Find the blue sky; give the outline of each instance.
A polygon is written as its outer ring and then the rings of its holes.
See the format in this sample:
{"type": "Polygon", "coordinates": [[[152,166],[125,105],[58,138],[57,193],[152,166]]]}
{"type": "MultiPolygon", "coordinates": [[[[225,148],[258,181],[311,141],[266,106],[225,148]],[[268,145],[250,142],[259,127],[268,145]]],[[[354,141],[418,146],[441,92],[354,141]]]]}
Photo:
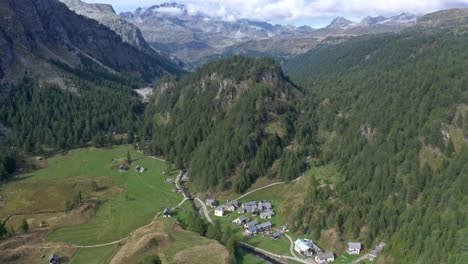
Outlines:
{"type": "MultiPolygon", "coordinates": [[[[255,20],[267,21],[273,23],[299,25],[322,26],[327,24],[334,18],[338,16],[343,16],[351,20],[357,21],[368,15],[374,16],[379,15],[394,15],[404,12],[419,14],[423,14],[443,9],[458,7],[468,7],[468,0],[350,0],[180,0],[174,2],[185,4],[191,13],[196,13],[201,12],[211,16],[220,17],[227,20],[232,20],[244,18],[255,20]]],[[[151,0],[84,0],[85,2],[100,3],[107,3],[112,4],[117,12],[133,11],[138,7],[147,7],[169,1],[151,0]]]]}

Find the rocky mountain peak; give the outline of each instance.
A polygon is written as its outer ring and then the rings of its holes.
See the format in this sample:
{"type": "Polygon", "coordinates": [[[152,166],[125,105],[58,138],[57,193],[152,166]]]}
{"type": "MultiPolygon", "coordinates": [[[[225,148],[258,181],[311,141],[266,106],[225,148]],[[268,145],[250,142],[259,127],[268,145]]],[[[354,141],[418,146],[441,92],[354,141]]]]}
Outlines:
{"type": "Polygon", "coordinates": [[[353,24],[353,22],[343,17],[337,17],[326,27],[329,28],[346,28],[353,24]]]}

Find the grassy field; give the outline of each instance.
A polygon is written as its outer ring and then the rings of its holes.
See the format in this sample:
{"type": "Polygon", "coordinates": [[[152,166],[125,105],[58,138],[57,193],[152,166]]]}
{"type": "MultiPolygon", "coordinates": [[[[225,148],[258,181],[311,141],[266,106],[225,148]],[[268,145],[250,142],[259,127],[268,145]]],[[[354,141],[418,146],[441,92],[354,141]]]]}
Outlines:
{"type": "Polygon", "coordinates": [[[64,212],[66,201],[70,201],[80,190],[84,201],[91,199],[102,201],[94,216],[83,224],[66,226],[54,231],[46,238],[51,241],[64,242],[81,245],[105,243],[125,237],[133,230],[150,222],[154,215],[165,207],[172,207],[181,201],[181,195],[170,192],[174,185],[165,182],[166,177],[175,177],[178,172],[174,171],[170,175],[163,176],[162,171],[167,167],[164,162],[146,157],[126,145],[109,149],[81,149],[73,150],[65,155],[57,155],[44,161],[45,167],[34,172],[22,175],[12,182],[0,186],[0,195],[4,197],[4,204],[0,211],[0,218],[5,218],[9,215],[22,214],[34,218],[34,214],[55,211],[64,212]],[[131,168],[123,173],[119,173],[116,167],[127,157],[127,151],[130,151],[132,161],[131,168]],[[148,170],[143,173],[138,173],[133,169],[137,164],[144,167],[148,170]],[[98,187],[98,190],[93,189],[93,185],[98,187]]]}
{"type": "Polygon", "coordinates": [[[119,247],[118,245],[112,245],[108,246],[95,248],[83,248],[78,251],[73,257],[70,262],[72,264],[94,264],[109,263],[113,255],[119,247]]]}
{"type": "MultiPolygon", "coordinates": [[[[165,182],[166,176],[162,176],[161,172],[165,167],[164,162],[145,157],[136,152],[131,152],[132,162],[132,168],[121,174],[115,169],[111,170],[109,165],[116,159],[126,158],[128,147],[121,147],[110,150],[82,150],[72,151],[71,156],[64,159],[60,156],[60,167],[56,169],[67,167],[64,171],[67,175],[87,175],[93,177],[106,175],[111,178],[124,190],[120,193],[109,196],[92,218],[82,225],[64,227],[56,230],[48,236],[48,240],[68,242],[82,245],[104,243],[125,237],[133,230],[150,222],[154,215],[165,207],[175,206],[181,199],[180,195],[170,192],[173,185],[165,182]],[[133,169],[137,164],[144,167],[148,170],[143,173],[138,173],[133,169]],[[72,165],[66,166],[68,162],[74,164],[81,162],[81,166],[72,165]]],[[[38,177],[44,177],[48,174],[42,174],[38,177]]],[[[59,174],[52,174],[55,178],[59,174]]]]}

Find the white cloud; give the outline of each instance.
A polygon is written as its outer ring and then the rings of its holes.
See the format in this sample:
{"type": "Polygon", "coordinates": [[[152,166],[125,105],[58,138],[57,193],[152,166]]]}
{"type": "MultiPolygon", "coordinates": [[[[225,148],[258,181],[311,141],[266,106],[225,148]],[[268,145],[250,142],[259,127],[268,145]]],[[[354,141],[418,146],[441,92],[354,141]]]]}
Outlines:
{"type": "MultiPolygon", "coordinates": [[[[343,16],[353,18],[361,18],[368,15],[392,15],[403,12],[407,12],[421,14],[452,7],[468,7],[468,0],[178,0],[174,1],[185,4],[191,13],[201,12],[209,15],[223,18],[227,20],[240,19],[265,20],[270,22],[285,23],[294,23],[307,21],[312,24],[316,21],[320,21],[329,20],[337,16],[343,16]]],[[[100,2],[111,3],[119,11],[133,11],[137,6],[146,7],[164,2],[164,0],[83,0],[87,2],[100,2]]]]}

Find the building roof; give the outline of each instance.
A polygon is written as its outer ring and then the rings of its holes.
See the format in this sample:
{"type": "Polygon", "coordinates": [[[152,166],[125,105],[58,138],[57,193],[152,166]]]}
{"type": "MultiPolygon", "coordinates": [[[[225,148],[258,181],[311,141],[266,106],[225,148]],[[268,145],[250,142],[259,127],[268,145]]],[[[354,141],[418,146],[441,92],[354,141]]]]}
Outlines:
{"type": "Polygon", "coordinates": [[[272,215],[272,213],[268,211],[266,212],[262,212],[260,213],[260,217],[271,217],[272,215]]]}
{"type": "Polygon", "coordinates": [[[250,226],[246,229],[252,232],[256,232],[257,231],[257,227],[254,225],[252,225],[250,226]]]}
{"type": "Polygon", "coordinates": [[[271,203],[270,202],[266,202],[263,204],[263,208],[264,207],[267,209],[271,209],[272,207],[271,203]]]}
{"type": "Polygon", "coordinates": [[[243,212],[241,213],[245,212],[245,209],[241,207],[237,208],[238,213],[239,212],[243,212]]]}
{"type": "Polygon", "coordinates": [[[215,208],[215,211],[224,211],[224,207],[223,206],[219,206],[215,208]]]}
{"type": "Polygon", "coordinates": [[[279,231],[277,231],[271,235],[273,236],[271,237],[279,237],[283,235],[283,232],[279,231]]]}
{"type": "Polygon", "coordinates": [[[226,204],[230,205],[233,205],[237,207],[238,207],[238,201],[236,200],[231,200],[233,201],[230,201],[226,204]]]}
{"type": "Polygon", "coordinates": [[[265,223],[258,224],[257,227],[259,229],[271,228],[271,226],[272,226],[270,222],[263,222],[265,223]]]}
{"type": "Polygon", "coordinates": [[[348,244],[348,248],[357,249],[361,249],[361,243],[357,242],[349,242],[348,244]]]}
{"type": "Polygon", "coordinates": [[[331,252],[324,252],[326,253],[319,254],[318,257],[321,260],[326,260],[332,258],[334,258],[334,254],[331,252]]]}
{"type": "Polygon", "coordinates": [[[215,201],[215,199],[207,199],[206,202],[206,204],[213,204],[215,201]]]}
{"type": "Polygon", "coordinates": [[[248,226],[254,226],[258,224],[258,223],[257,219],[255,219],[245,224],[248,226]]]}
{"type": "Polygon", "coordinates": [[[246,208],[244,207],[250,207],[255,206],[256,208],[257,204],[257,203],[253,201],[249,202],[246,202],[242,204],[242,207],[246,208]]]}
{"type": "Polygon", "coordinates": [[[296,246],[302,251],[306,251],[312,249],[312,246],[310,242],[308,241],[306,241],[302,239],[298,239],[294,242],[295,246],[296,246]]]}
{"type": "Polygon", "coordinates": [[[164,208],[164,209],[163,213],[167,214],[165,213],[169,213],[172,211],[168,208],[164,208]]]}
{"type": "Polygon", "coordinates": [[[242,216],[239,217],[238,220],[242,221],[246,221],[250,220],[246,217],[242,215],[242,216]]]}

